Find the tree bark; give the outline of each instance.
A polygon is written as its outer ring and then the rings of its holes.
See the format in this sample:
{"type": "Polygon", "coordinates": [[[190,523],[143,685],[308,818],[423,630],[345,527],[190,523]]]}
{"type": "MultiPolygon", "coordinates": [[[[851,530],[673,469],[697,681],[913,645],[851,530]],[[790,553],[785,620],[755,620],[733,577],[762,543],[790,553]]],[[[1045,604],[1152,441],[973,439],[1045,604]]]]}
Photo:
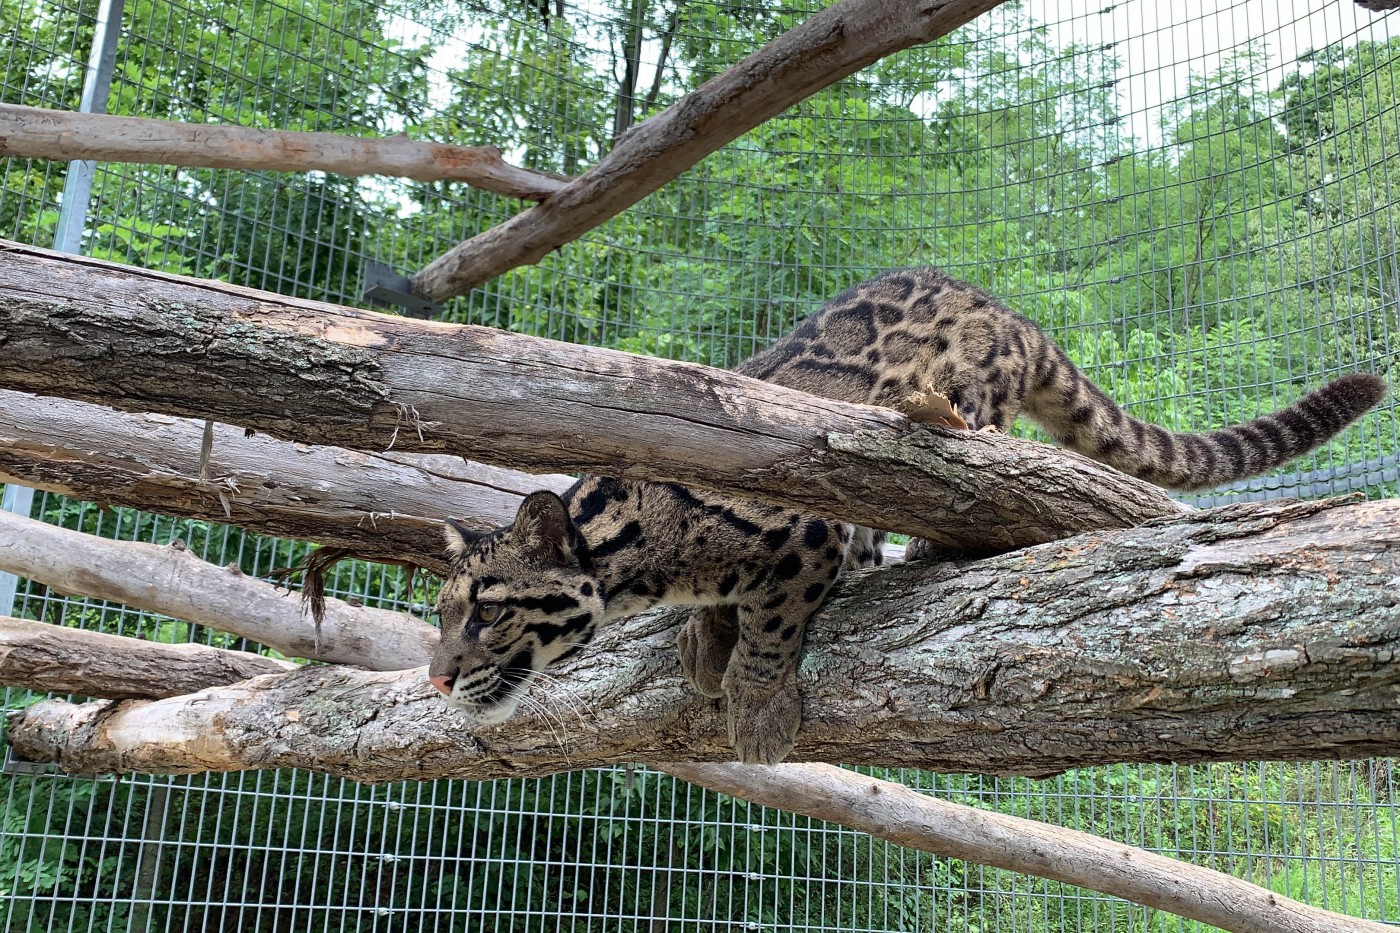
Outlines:
{"type": "Polygon", "coordinates": [[[561,475],[536,475],[482,465],[444,454],[371,453],[285,442],[219,423],[213,426],[213,445],[206,463],[200,459],[204,422],[147,414],[126,414],[96,405],[0,390],[0,482],[16,482],[74,498],[241,526],[254,532],[345,548],[369,560],[412,562],[435,573],[445,572],[441,521],[448,516],[483,531],[512,522],[521,497],[537,489],[565,490],[574,480],[561,475]]]}
{"type": "Polygon", "coordinates": [[[435,304],[457,296],[513,268],[535,262],[621,212],[740,135],[835,82],[896,51],[939,38],[998,4],[1001,0],[842,0],[786,33],[623,136],[605,158],[548,200],[458,245],[413,276],[414,293],[435,304]]]}
{"type": "Polygon", "coordinates": [[[300,595],[247,576],[234,567],[217,567],[187,552],[183,547],[115,541],[64,529],[0,511],[0,570],[38,581],[65,593],[109,599],[242,636],[290,657],[314,659],[378,670],[400,670],[420,665],[437,641],[437,630],[402,613],[352,605],[327,597],[319,633],[304,611],[300,595]]]}
{"type": "Polygon", "coordinates": [[[497,147],[464,147],[413,140],[401,135],[382,138],[357,138],[322,132],[295,132],[216,124],[189,124],[144,118],[58,111],[0,103],[0,156],[31,157],[67,161],[74,159],[211,168],[297,172],[319,171],[346,176],[379,175],[405,177],[419,181],[452,180],[514,198],[542,201],[567,187],[569,178],[508,165],[497,147]]]}
{"type": "MultiPolygon", "coordinates": [[[[1101,532],[969,564],[903,564],[843,581],[809,626],[800,682],[806,715],[792,759],[1000,774],[1049,775],[1068,768],[1115,762],[1344,758],[1400,754],[1400,591],[1400,501],[1362,503],[1274,503],[1217,509],[1126,531],[1101,532]]],[[[76,705],[53,701],[27,708],[12,722],[10,741],[21,756],[83,772],[177,772],[297,766],[367,781],[536,775],[630,761],[728,760],[722,705],[699,697],[682,683],[674,645],[680,612],[648,614],[605,628],[589,649],[552,672],[551,686],[530,691],[549,710],[519,713],[503,726],[476,729],[441,701],[420,670],[391,674],[319,666],[163,701],[76,705]]]]}
{"type": "Polygon", "coordinates": [[[100,685],[100,696],[119,699],[170,697],[260,676],[296,670],[295,664],[242,651],[227,650],[198,644],[163,644],[28,620],[0,616],[0,686],[92,696],[94,684],[100,685]]]}
{"type": "Polygon", "coordinates": [[[296,441],[373,450],[452,453],[506,467],[590,472],[711,488],[878,528],[920,535],[948,549],[982,554],[1033,545],[1090,529],[1130,526],[1184,509],[1160,489],[1079,456],[1027,440],[917,426],[893,411],[838,402],[706,367],[566,344],[478,327],[414,321],[8,244],[0,250],[0,388],[228,422],[296,441]]]}

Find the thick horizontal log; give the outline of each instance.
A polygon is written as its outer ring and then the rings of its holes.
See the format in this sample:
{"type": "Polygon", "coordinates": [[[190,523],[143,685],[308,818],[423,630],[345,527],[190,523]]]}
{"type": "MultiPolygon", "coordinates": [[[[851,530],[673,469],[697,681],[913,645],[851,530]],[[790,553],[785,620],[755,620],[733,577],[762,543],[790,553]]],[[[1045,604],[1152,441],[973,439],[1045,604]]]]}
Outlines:
{"type": "Polygon", "coordinates": [[[91,696],[94,682],[101,685],[101,696],[120,699],[138,697],[173,697],[213,686],[229,684],[266,674],[295,670],[296,664],[241,651],[235,651],[195,644],[165,644],[77,629],[0,615],[0,686],[91,696]]]}
{"type": "MultiPolygon", "coordinates": [[[[1400,590],[1400,501],[1362,503],[1278,503],[1217,509],[1125,531],[1101,532],[968,564],[904,564],[844,580],[809,626],[800,680],[805,714],[792,759],[1000,774],[1047,775],[1073,767],[1115,762],[1346,758],[1400,754],[1400,590]]],[[[366,781],[535,775],[628,761],[729,760],[722,705],[699,697],[683,684],[674,646],[680,613],[659,613],[616,623],[529,694],[548,710],[521,712],[501,727],[477,728],[441,701],[420,670],[392,675],[321,666],[166,700],[107,704],[40,703],[16,715],[9,738],[21,756],[84,772],[177,772],[299,766],[366,781]]]]}
{"type": "Polygon", "coordinates": [[[674,776],[744,800],[840,824],[904,846],[952,858],[1030,874],[1099,891],[1237,933],[1379,933],[1394,928],[1316,908],[1223,873],[1073,830],[947,802],[900,785],[821,764],[762,766],[688,763],[659,766],[674,776]]]}
{"type": "MultiPolygon", "coordinates": [[[[1074,884],[1241,933],[1272,933],[1283,930],[1317,933],[1348,933],[1389,928],[1310,907],[1231,876],[1085,833],[939,800],[897,784],[821,764],[783,765],[773,768],[718,763],[666,762],[654,766],[678,778],[738,798],[850,827],[910,848],[1074,884]]],[[[131,681],[121,666],[80,663],[77,686],[83,695],[125,697],[133,686],[151,696],[164,685],[131,681]]],[[[82,661],[92,648],[83,631],[27,622],[27,626],[50,630],[54,657],[82,661]]],[[[119,644],[102,652],[103,658],[133,659],[140,668],[150,644],[132,639],[101,636],[119,644]]],[[[0,619],[0,647],[4,644],[4,622],[0,619]]],[[[0,676],[6,669],[0,656],[0,676]]]]}
{"type": "Polygon", "coordinates": [[[68,256],[15,244],[0,247],[0,387],[132,409],[206,418],[256,429],[289,440],[362,449],[454,454],[515,469],[591,472],[719,489],[869,526],[920,535],[946,547],[971,553],[1006,551],[1097,528],[1130,526],[1183,509],[1157,488],[1081,457],[1033,441],[917,426],[893,411],[833,401],[706,367],[572,345],[484,328],[416,321],[68,256]]]}
{"type": "Polygon", "coordinates": [[[344,176],[385,175],[424,181],[452,180],[511,197],[541,202],[567,186],[569,178],[508,165],[497,147],[466,147],[414,140],[402,135],[381,138],[353,137],[324,132],[296,132],[220,124],[191,124],[137,117],[59,111],[0,103],[0,155],[58,160],[88,160],[210,168],[299,172],[320,171],[344,176]]]}
{"type": "Polygon", "coordinates": [[[243,574],[236,568],[217,567],[191,554],[184,547],[115,541],[61,528],[0,511],[0,570],[38,581],[64,593],[108,599],[242,636],[290,657],[308,658],[378,670],[399,670],[418,666],[437,640],[437,630],[404,614],[354,605],[328,597],[319,634],[305,612],[299,595],[243,574]]]}
{"type": "Polygon", "coordinates": [[[441,524],[447,516],[484,531],[512,521],[521,497],[541,487],[563,492],[574,480],[562,475],[537,475],[487,466],[440,454],[371,453],[287,442],[216,423],[207,461],[200,462],[205,422],[151,414],[125,414],[103,406],[0,390],[0,482],[15,482],[80,499],[235,525],[257,532],[345,548],[366,559],[411,562],[436,573],[446,571],[441,524]]]}
{"type": "Polygon", "coordinates": [[[550,199],[453,248],[412,277],[414,294],[436,303],[458,295],[513,268],[532,263],[626,209],[740,135],[835,82],[894,52],[936,39],[1000,4],[1001,0],[842,0],[808,19],[661,112],[626,132],[605,158],[550,199]]]}

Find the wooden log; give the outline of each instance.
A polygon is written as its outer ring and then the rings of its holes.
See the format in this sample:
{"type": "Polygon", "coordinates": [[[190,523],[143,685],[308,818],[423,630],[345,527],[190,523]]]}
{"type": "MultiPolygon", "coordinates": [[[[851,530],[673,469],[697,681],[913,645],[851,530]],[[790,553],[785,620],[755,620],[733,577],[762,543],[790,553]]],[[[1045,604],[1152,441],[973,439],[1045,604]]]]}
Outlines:
{"type": "Polygon", "coordinates": [[[13,245],[0,245],[0,387],[237,424],[290,440],[362,449],[453,454],[514,469],[592,472],[711,488],[887,530],[917,534],[950,549],[982,554],[1032,545],[1094,528],[1127,527],[1184,509],[1161,490],[1082,457],[1029,440],[914,425],[894,411],[833,401],[706,367],[566,344],[478,327],[415,321],[13,245]]]}
{"type": "MultiPolygon", "coordinates": [[[[799,679],[805,718],[791,759],[1036,777],[1102,763],[1345,758],[1400,754],[1400,591],[1400,501],[1339,502],[1235,505],[1125,531],[1100,532],[968,564],[906,564],[845,579],[810,624],[799,679]]],[[[629,761],[730,760],[724,709],[683,684],[674,644],[681,613],[651,613],[605,627],[590,646],[529,691],[533,701],[502,726],[476,728],[428,685],[422,670],[389,674],[319,666],[162,701],[88,704],[40,703],[15,715],[8,737],[18,755],[81,772],[135,771],[165,773],[299,766],[364,781],[539,775],[629,761]]]]}
{"type": "MultiPolygon", "coordinates": [[[[318,633],[301,605],[300,595],[245,575],[236,568],[217,567],[187,552],[183,547],[115,541],[61,528],[0,511],[0,570],[33,579],[66,593],[108,599],[245,637],[290,657],[317,659],[376,670],[399,670],[418,666],[437,640],[437,629],[403,614],[380,609],[352,606],[338,599],[327,598],[321,627],[318,633]]],[[[250,673],[223,682],[245,679],[250,673]]]]}
{"type": "Polygon", "coordinates": [[[532,263],[626,209],[740,135],[835,82],[896,51],[939,38],[999,4],[1002,0],[843,0],[818,13],[624,135],[605,158],[546,202],[456,246],[412,277],[413,292],[434,303],[457,296],[513,268],[532,263]]]}
{"type": "Polygon", "coordinates": [[[0,102],[0,155],[58,160],[88,160],[210,168],[298,172],[319,171],[346,176],[379,175],[405,177],[419,181],[452,180],[514,198],[542,201],[567,187],[569,178],[506,164],[498,147],[465,147],[414,140],[402,135],[381,138],[351,137],[325,132],[295,132],[222,124],[189,124],[137,117],[57,111],[0,102]]]}
{"type": "Polygon", "coordinates": [[[100,684],[100,696],[119,699],[177,696],[213,686],[230,684],[258,676],[295,670],[296,664],[250,653],[188,643],[163,644],[0,615],[0,686],[91,696],[94,684],[100,684]]]}
{"type": "Polygon", "coordinates": [[[448,516],[483,531],[512,521],[521,498],[535,489],[565,490],[574,481],[567,476],[530,474],[487,466],[440,454],[372,453],[282,441],[215,423],[209,457],[201,463],[204,423],[162,415],[121,413],[102,406],[0,390],[0,482],[15,482],[85,500],[240,526],[255,532],[345,548],[369,560],[409,561],[436,573],[446,572],[441,523],[448,516]]]}
{"type": "MultiPolygon", "coordinates": [[[[654,766],[680,779],[748,801],[843,825],[904,846],[958,859],[1036,875],[1100,891],[1239,933],[1261,933],[1284,930],[1312,933],[1357,933],[1390,928],[1304,905],[1223,873],[1073,830],[939,800],[896,783],[860,775],[825,764],[782,765],[772,768],[719,763],[666,762],[654,766]]],[[[109,664],[79,664],[81,692],[87,695],[125,697],[129,688],[125,670],[109,664]]],[[[52,655],[82,661],[92,649],[81,631],[36,623],[24,624],[46,630],[58,644],[52,655]]],[[[101,653],[144,663],[150,645],[133,639],[104,637],[120,644],[101,653]]],[[[139,681],[134,686],[154,694],[158,685],[139,681]]],[[[4,644],[4,622],[0,619],[0,647],[4,644]]],[[[5,658],[0,655],[0,679],[5,673],[5,658]]]]}
{"type": "Polygon", "coordinates": [[[903,846],[1088,888],[1238,933],[1381,933],[1393,927],[1316,908],[1223,873],[1073,830],[947,802],[900,785],[821,764],[782,765],[772,768],[731,764],[663,764],[659,767],[674,776],[744,800],[840,824],[903,846]]]}

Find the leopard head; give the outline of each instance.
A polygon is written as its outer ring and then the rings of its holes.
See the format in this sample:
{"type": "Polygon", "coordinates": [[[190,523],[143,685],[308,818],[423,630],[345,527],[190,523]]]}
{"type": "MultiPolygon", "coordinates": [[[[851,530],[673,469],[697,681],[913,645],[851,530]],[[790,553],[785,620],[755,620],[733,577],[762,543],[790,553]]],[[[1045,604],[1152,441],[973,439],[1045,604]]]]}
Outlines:
{"type": "Polygon", "coordinates": [[[604,593],[594,574],[586,543],[573,524],[563,501],[554,492],[540,491],[526,496],[512,525],[481,535],[450,522],[446,526],[447,549],[452,568],[438,599],[441,638],[429,668],[429,679],[450,701],[483,724],[497,724],[509,718],[534,679],[549,664],[580,649],[591,637],[604,614],[604,593]]]}

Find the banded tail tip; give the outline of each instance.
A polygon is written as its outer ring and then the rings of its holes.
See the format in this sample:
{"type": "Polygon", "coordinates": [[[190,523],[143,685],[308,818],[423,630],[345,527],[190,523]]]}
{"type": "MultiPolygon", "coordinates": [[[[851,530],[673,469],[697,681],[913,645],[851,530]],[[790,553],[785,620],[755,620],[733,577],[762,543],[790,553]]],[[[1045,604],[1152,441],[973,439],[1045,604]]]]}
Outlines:
{"type": "Polygon", "coordinates": [[[1388,392],[1387,383],[1381,377],[1368,373],[1353,373],[1339,377],[1324,387],[1325,391],[1348,412],[1354,412],[1353,417],[1357,417],[1380,404],[1385,398],[1388,392]]]}

